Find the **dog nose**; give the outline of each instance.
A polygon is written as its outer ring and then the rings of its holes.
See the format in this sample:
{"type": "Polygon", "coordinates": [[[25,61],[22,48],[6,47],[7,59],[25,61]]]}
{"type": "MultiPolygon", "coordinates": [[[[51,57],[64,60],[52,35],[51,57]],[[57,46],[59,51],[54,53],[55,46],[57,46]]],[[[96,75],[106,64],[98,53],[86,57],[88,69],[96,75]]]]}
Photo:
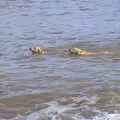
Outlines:
{"type": "Polygon", "coordinates": [[[32,49],[33,48],[29,48],[30,52],[32,49]]]}

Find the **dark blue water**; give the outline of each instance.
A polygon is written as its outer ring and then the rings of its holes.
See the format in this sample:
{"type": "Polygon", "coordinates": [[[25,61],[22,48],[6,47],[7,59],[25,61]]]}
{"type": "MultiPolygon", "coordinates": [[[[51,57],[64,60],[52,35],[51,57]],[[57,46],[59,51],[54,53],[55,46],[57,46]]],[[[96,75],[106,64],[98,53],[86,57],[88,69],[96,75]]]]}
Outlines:
{"type": "Polygon", "coordinates": [[[120,0],[65,0],[12,0],[5,0],[0,2],[0,119],[25,120],[120,120],[120,45],[120,0]],[[40,46],[44,48],[53,47],[54,52],[58,48],[79,47],[86,50],[96,52],[102,54],[95,56],[86,56],[74,57],[70,56],[64,57],[56,54],[39,56],[29,56],[29,46],[40,46]]]}

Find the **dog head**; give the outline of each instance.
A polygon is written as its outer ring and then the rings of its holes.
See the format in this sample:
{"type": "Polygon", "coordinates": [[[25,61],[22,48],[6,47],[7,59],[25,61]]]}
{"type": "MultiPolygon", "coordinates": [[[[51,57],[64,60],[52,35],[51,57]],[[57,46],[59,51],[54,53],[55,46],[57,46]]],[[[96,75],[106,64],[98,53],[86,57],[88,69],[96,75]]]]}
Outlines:
{"type": "Polygon", "coordinates": [[[28,49],[34,54],[38,54],[42,55],[48,52],[45,51],[45,50],[37,46],[36,47],[32,47],[28,49]]]}
{"type": "Polygon", "coordinates": [[[69,54],[74,55],[81,55],[81,52],[84,51],[78,48],[71,48],[73,49],[68,49],[69,54]]]}

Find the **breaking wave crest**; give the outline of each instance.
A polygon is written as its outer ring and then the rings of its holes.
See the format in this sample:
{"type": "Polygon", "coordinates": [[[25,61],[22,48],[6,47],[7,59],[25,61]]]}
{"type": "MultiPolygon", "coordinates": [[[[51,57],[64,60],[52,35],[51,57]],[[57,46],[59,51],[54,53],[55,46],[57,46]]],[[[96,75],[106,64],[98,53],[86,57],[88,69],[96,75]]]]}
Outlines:
{"type": "Polygon", "coordinates": [[[49,106],[45,108],[38,111],[25,116],[22,116],[20,115],[15,118],[11,119],[12,120],[120,120],[120,114],[118,113],[111,113],[111,114],[99,111],[100,110],[92,110],[98,112],[98,114],[94,115],[95,116],[88,118],[90,117],[86,117],[81,114],[80,113],[79,109],[75,108],[75,103],[70,104],[72,105],[64,104],[67,102],[65,101],[61,104],[60,102],[56,101],[52,101],[45,104],[49,106]]]}

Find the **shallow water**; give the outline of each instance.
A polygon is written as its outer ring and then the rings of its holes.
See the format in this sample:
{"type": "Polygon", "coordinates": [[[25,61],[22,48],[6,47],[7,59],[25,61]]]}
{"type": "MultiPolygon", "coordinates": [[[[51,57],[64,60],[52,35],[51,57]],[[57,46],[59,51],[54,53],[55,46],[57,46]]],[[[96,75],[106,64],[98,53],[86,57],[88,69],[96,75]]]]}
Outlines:
{"type": "Polygon", "coordinates": [[[120,13],[119,0],[77,0],[50,0],[52,1],[44,0],[3,0],[0,4],[0,81],[0,119],[4,120],[8,119],[13,120],[120,120],[120,46],[120,13]],[[29,47],[36,45],[40,46],[44,48],[55,47],[79,47],[83,49],[99,53],[102,54],[95,56],[79,56],[81,57],[69,56],[65,57],[57,55],[29,56],[29,47]]]}

